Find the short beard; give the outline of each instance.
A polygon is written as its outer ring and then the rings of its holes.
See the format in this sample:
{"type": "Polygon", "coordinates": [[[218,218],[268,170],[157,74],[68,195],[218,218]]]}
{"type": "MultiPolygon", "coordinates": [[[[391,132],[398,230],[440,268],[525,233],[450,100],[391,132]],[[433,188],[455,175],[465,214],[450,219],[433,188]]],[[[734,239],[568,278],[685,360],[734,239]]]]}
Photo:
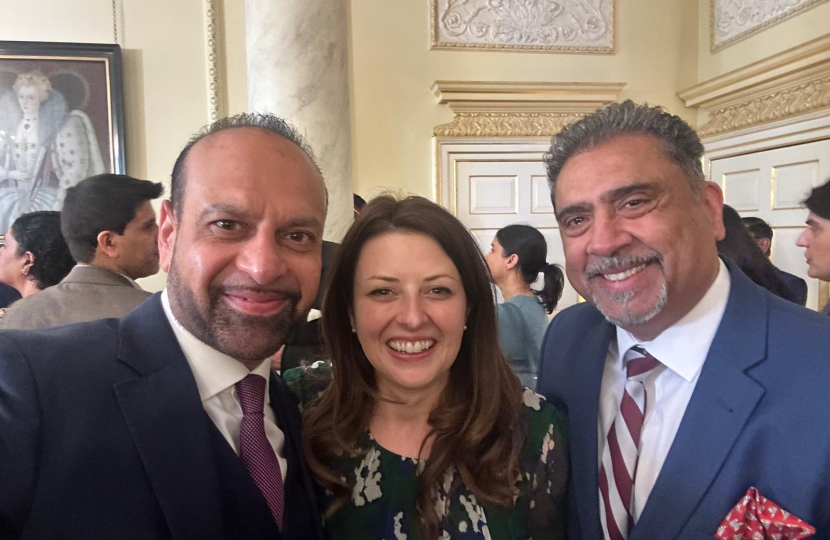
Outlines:
{"type": "Polygon", "coordinates": [[[246,362],[262,361],[277,352],[294,330],[306,317],[298,312],[298,305],[301,298],[300,291],[270,287],[252,287],[213,285],[208,288],[208,306],[202,305],[193,293],[184,283],[177,271],[175,265],[171,265],[168,281],[168,294],[173,311],[179,323],[196,338],[213,348],[239,361],[246,362]],[[255,316],[243,314],[230,307],[222,298],[227,291],[277,292],[288,299],[286,306],[278,313],[268,316],[255,316]]]}
{"type": "Polygon", "coordinates": [[[617,317],[613,317],[603,310],[599,303],[592,297],[592,302],[594,305],[610,323],[623,328],[643,324],[651,320],[665,308],[668,302],[668,293],[666,284],[664,283],[661,288],[656,303],[652,309],[644,314],[636,314],[627,310],[627,303],[637,295],[633,292],[629,292],[614,294],[608,296],[613,302],[623,306],[623,314],[617,317]]]}
{"type": "MultiPolygon", "coordinates": [[[[665,308],[668,302],[668,292],[666,283],[664,281],[659,292],[657,301],[651,310],[643,314],[632,313],[628,308],[628,303],[636,297],[636,293],[632,291],[608,294],[606,298],[623,307],[622,315],[614,317],[605,311],[593,295],[590,299],[592,303],[608,321],[615,325],[624,328],[643,324],[651,320],[665,308]]],[[[645,264],[658,263],[662,268],[663,258],[658,252],[644,255],[605,257],[585,270],[585,278],[589,279],[603,273],[609,269],[618,266],[637,266],[645,264]]]]}

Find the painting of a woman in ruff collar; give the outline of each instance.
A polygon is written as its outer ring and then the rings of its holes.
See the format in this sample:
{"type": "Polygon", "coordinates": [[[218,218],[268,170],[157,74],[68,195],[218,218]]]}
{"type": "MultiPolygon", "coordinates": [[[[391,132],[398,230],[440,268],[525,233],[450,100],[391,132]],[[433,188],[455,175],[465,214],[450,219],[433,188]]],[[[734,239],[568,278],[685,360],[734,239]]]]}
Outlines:
{"type": "Polygon", "coordinates": [[[107,70],[93,62],[44,60],[10,60],[0,58],[0,234],[4,233],[19,215],[37,210],[60,210],[66,190],[86,177],[107,172],[122,172],[116,164],[111,134],[113,124],[108,92],[107,70]]]}

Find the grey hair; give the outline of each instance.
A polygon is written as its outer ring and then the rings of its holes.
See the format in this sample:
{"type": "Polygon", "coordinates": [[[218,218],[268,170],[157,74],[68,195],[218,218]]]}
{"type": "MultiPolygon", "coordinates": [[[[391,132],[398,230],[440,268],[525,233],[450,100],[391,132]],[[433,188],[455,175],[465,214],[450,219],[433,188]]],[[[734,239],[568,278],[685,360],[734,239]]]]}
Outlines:
{"type": "MultiPolygon", "coordinates": [[[[275,134],[293,143],[306,154],[322,178],[322,172],[311,148],[303,135],[301,135],[297,128],[280,117],[270,113],[241,113],[230,117],[224,118],[204,127],[191,137],[177,158],[171,176],[171,202],[176,215],[180,217],[186,182],[186,158],[193,146],[206,137],[222,131],[238,128],[258,128],[275,134]]],[[[328,200],[328,193],[324,182],[324,188],[328,200]]]]}
{"type": "Polygon", "coordinates": [[[677,116],[669,113],[662,107],[637,104],[630,100],[619,103],[614,103],[591,114],[568,126],[552,138],[550,150],[543,158],[546,166],[553,204],[555,209],[555,190],[558,177],[566,162],[574,156],[591,149],[618,136],[630,134],[651,135],[661,142],[668,157],[672,160],[684,171],[695,198],[699,198],[705,180],[701,160],[704,148],[697,134],[687,123],[677,116]]]}

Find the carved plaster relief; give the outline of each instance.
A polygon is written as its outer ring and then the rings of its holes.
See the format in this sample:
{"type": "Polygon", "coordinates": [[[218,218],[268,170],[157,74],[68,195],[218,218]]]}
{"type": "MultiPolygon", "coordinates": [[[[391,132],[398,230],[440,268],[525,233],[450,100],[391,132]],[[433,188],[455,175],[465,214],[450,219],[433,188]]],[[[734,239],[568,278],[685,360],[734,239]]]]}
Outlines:
{"type": "Polygon", "coordinates": [[[710,39],[712,52],[786,19],[806,9],[829,0],[711,0],[710,13],[710,39]]]}
{"type": "Polygon", "coordinates": [[[776,92],[761,96],[726,107],[717,109],[711,111],[709,121],[698,130],[699,134],[704,137],[790,117],[807,112],[830,106],[830,76],[826,78],[802,84],[776,92]]]}
{"type": "Polygon", "coordinates": [[[431,0],[432,47],[438,49],[452,48],[607,53],[614,53],[614,0],[431,0]]]}
{"type": "Polygon", "coordinates": [[[435,136],[444,137],[550,137],[560,131],[566,126],[582,118],[586,113],[505,113],[482,112],[480,113],[457,113],[452,122],[438,126],[434,130],[435,136]]]}

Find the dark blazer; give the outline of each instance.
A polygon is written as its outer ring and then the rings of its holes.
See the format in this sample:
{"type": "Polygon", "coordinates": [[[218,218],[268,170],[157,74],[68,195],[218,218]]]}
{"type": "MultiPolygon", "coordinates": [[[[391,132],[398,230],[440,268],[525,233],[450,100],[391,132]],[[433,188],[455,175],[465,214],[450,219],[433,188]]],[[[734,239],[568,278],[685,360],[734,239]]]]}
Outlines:
{"type": "Polygon", "coordinates": [[[107,318],[122,317],[150,297],[151,293],[135,287],[128,279],[111,270],[91,266],[79,265],[74,267],[60,283],[14,303],[2,320],[2,327],[6,329],[35,329],[107,318]]]}
{"type": "Polygon", "coordinates": [[[808,287],[805,280],[797,276],[779,269],[781,277],[785,285],[790,292],[794,300],[797,303],[803,306],[806,306],[808,294],[808,287]]]}
{"type": "Polygon", "coordinates": [[[279,427],[285,432],[287,461],[285,531],[280,534],[261,495],[243,465],[204,411],[194,377],[162,309],[157,294],[122,320],[109,319],[36,331],[3,331],[0,337],[0,539],[80,538],[89,539],[212,539],[251,538],[321,540],[324,536],[318,505],[320,495],[300,452],[300,419],[296,399],[278,377],[271,377],[270,396],[279,427]]]}
{"type": "MultiPolygon", "coordinates": [[[[628,539],[633,540],[693,540],[710,538],[727,514],[751,486],[757,487],[762,495],[816,527],[816,540],[830,539],[830,355],[830,319],[777,297],[755,285],[730,262],[731,288],[726,310],[669,453],[640,518],[628,539]]],[[[545,338],[538,390],[569,416],[571,431],[572,481],[569,491],[569,539],[601,539],[598,486],[598,411],[604,362],[616,329],[592,306],[585,302],[564,311],[553,320],[545,338]]]]}
{"type": "Polygon", "coordinates": [[[13,303],[21,298],[20,294],[15,288],[8,285],[4,283],[0,283],[0,308],[4,308],[9,307],[13,303]]]}

